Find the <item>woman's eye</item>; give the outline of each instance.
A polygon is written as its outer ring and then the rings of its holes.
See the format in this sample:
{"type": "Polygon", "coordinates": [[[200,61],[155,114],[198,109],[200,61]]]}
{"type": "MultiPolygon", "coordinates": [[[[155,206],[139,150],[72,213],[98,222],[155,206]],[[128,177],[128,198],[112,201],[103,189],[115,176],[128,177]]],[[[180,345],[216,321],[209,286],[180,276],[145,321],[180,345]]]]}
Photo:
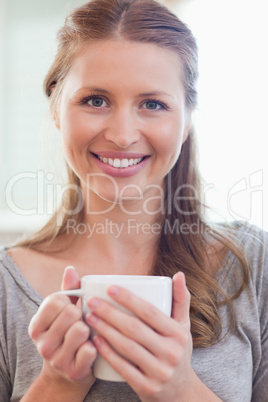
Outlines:
{"type": "Polygon", "coordinates": [[[86,103],[90,106],[97,108],[104,107],[108,106],[107,105],[106,101],[103,99],[99,97],[95,97],[93,98],[87,99],[86,103]]]}
{"type": "Polygon", "coordinates": [[[147,109],[149,109],[153,110],[157,109],[161,107],[157,102],[149,101],[145,103],[147,109]]]}
{"type": "Polygon", "coordinates": [[[144,108],[148,110],[156,110],[165,109],[165,108],[164,104],[161,103],[157,101],[149,100],[145,102],[142,106],[144,108]]]}

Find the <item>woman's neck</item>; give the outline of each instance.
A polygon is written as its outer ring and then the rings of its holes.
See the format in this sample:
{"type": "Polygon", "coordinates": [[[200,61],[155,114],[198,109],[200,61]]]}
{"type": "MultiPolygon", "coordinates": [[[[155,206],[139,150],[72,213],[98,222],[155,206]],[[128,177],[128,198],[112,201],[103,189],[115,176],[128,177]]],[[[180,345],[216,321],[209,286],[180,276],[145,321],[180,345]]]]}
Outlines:
{"type": "Polygon", "coordinates": [[[79,222],[70,217],[67,222],[66,229],[66,234],[56,240],[55,246],[64,245],[68,244],[68,249],[63,250],[64,256],[69,255],[71,260],[75,258],[78,266],[86,266],[85,263],[91,261],[94,266],[93,273],[137,274],[142,275],[151,273],[153,266],[158,241],[161,229],[161,214],[158,212],[160,206],[154,205],[156,213],[145,211],[141,202],[129,202],[125,204],[117,204],[109,209],[109,205],[99,202],[94,210],[92,202],[90,211],[85,209],[83,222],[79,222]]]}

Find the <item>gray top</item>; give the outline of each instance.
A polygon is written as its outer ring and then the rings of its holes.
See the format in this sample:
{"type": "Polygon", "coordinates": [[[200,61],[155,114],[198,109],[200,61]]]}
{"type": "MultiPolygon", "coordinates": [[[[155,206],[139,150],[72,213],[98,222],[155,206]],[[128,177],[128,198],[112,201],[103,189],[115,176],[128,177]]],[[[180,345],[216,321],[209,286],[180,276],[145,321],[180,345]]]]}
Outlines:
{"type": "MultiPolygon", "coordinates": [[[[221,342],[207,349],[194,349],[192,359],[192,365],[197,374],[203,382],[225,402],[261,402],[268,401],[268,264],[267,256],[268,244],[268,234],[255,227],[244,224],[240,224],[238,231],[238,237],[245,247],[251,268],[251,279],[248,287],[234,303],[236,326],[221,342]]],[[[3,247],[0,252],[0,402],[19,401],[41,370],[42,361],[28,335],[27,329],[30,321],[42,301],[42,297],[35,291],[22,275],[3,247]]],[[[139,401],[138,397],[126,383],[116,383],[97,380],[84,401],[96,401],[103,402],[107,401],[126,402],[139,401]]],[[[227,283],[224,287],[232,290],[237,285],[237,279],[230,269],[231,264],[235,269],[236,273],[240,269],[238,261],[233,254],[229,251],[217,279],[222,285],[227,277],[227,283]]],[[[226,329],[229,317],[227,307],[222,307],[220,311],[223,325],[226,329]]]]}

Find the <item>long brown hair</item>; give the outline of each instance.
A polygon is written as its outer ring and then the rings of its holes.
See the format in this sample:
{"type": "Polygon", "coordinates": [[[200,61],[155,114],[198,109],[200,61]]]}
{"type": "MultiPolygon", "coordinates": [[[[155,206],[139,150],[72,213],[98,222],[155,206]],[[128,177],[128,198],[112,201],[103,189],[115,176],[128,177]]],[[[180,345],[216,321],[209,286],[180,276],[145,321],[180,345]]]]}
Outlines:
{"type": "MultiPolygon", "coordinates": [[[[186,277],[187,285],[191,295],[191,328],[194,346],[207,347],[219,340],[223,334],[218,310],[219,304],[218,300],[232,308],[232,300],[242,292],[248,281],[248,268],[242,252],[232,237],[230,230],[214,229],[204,221],[204,208],[201,197],[200,175],[197,167],[194,131],[191,127],[187,140],[183,145],[179,159],[166,178],[166,195],[162,229],[159,239],[153,275],[167,275],[172,277],[177,271],[183,271],[186,277]],[[240,261],[242,269],[241,286],[234,295],[226,295],[215,280],[215,271],[221,267],[221,258],[210,260],[210,251],[214,249],[212,245],[215,241],[224,247],[232,250],[240,261]],[[169,208],[176,201],[176,207],[169,208]]],[[[52,111],[56,108],[66,78],[77,53],[88,43],[117,38],[129,41],[151,43],[177,53],[183,65],[183,78],[186,106],[190,112],[197,107],[198,50],[196,42],[189,28],[164,6],[153,0],[93,0],[74,10],[68,15],[58,34],[59,45],[57,54],[44,82],[45,92],[49,98],[52,111]]],[[[20,243],[20,245],[37,249],[45,242],[50,242],[58,236],[66,232],[67,219],[71,216],[64,214],[61,205],[58,210],[43,229],[32,237],[20,243]],[[57,224],[61,213],[61,225],[57,224]]],[[[78,195],[70,190],[65,202],[65,209],[72,210],[77,206],[78,195]]],[[[69,183],[80,186],[80,180],[68,166],[69,183]]],[[[83,210],[72,216],[78,222],[83,222],[83,210]]],[[[214,256],[218,257],[216,248],[214,256]]]]}

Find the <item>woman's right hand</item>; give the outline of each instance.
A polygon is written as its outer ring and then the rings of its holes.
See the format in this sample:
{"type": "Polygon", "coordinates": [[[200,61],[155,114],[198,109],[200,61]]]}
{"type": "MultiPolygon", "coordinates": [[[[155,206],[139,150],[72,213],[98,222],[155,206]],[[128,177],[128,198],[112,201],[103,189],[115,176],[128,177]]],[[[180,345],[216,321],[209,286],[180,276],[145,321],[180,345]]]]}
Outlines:
{"type": "MultiPolygon", "coordinates": [[[[96,357],[97,353],[95,346],[89,339],[90,329],[82,320],[81,310],[76,304],[74,299],[64,295],[56,294],[52,294],[45,299],[37,312],[32,319],[29,326],[29,334],[44,362],[42,371],[40,375],[47,383],[57,389],[63,388],[65,393],[69,388],[71,393],[75,391],[77,396],[77,391],[82,401],[95,381],[91,367],[96,357]]],[[[80,288],[80,280],[76,271],[72,268],[68,267],[64,273],[62,285],[62,290],[80,288]]]]}

